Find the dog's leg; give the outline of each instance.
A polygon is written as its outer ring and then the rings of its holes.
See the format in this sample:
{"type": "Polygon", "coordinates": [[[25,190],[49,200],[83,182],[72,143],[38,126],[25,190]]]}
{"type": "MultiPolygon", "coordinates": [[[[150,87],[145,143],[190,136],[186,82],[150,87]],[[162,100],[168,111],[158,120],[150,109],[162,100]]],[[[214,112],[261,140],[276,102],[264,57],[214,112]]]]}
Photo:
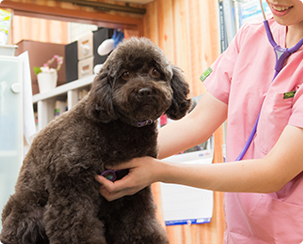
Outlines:
{"type": "Polygon", "coordinates": [[[45,233],[43,219],[44,207],[40,205],[38,199],[39,194],[35,194],[32,192],[24,192],[21,194],[15,193],[9,200],[4,209],[2,215],[2,222],[3,228],[0,237],[1,242],[5,244],[49,244],[48,239],[45,233]]]}
{"type": "Polygon", "coordinates": [[[108,203],[108,213],[105,217],[106,235],[108,243],[131,244],[169,244],[168,239],[164,230],[156,218],[155,213],[155,205],[153,201],[153,198],[150,187],[147,188],[132,196],[127,196],[112,202],[108,203]]]}
{"type": "MultiPolygon", "coordinates": [[[[66,180],[64,184],[60,184],[60,189],[57,185],[53,187],[54,191],[50,193],[49,201],[47,206],[44,220],[46,228],[46,232],[49,238],[51,244],[106,244],[104,236],[104,230],[103,223],[97,218],[98,208],[100,201],[100,197],[98,191],[98,185],[94,191],[93,188],[93,182],[91,182],[87,185],[85,183],[75,180],[66,180]]],[[[95,181],[92,176],[92,181],[95,181]]]]}

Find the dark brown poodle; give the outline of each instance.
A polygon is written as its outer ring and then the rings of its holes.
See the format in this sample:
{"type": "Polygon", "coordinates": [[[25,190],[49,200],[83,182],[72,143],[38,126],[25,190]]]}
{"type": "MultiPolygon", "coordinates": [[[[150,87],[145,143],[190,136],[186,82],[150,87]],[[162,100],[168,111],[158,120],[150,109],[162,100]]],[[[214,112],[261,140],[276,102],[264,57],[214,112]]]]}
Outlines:
{"type": "Polygon", "coordinates": [[[15,189],[15,194],[11,196],[2,213],[2,223],[3,227],[0,239],[4,244],[106,244],[150,244],[169,243],[165,233],[155,217],[155,207],[150,186],[132,196],[127,196],[112,202],[107,202],[99,193],[99,183],[93,178],[107,169],[105,165],[116,165],[136,157],[148,156],[157,157],[157,119],[165,112],[171,119],[178,119],[184,116],[189,108],[191,102],[188,98],[189,88],[180,70],[168,62],[160,48],[145,38],[132,38],[120,44],[110,55],[92,84],[91,91],[76,106],[53,121],[37,135],[23,163],[15,189]]]}

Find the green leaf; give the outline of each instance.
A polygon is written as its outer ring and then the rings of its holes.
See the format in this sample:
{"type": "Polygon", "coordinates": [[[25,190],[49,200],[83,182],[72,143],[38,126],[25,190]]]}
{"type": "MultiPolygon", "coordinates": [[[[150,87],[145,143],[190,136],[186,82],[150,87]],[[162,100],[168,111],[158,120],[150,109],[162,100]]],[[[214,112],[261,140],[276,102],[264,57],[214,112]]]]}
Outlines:
{"type": "Polygon", "coordinates": [[[36,75],[42,72],[40,68],[41,67],[33,67],[34,71],[36,75]]]}

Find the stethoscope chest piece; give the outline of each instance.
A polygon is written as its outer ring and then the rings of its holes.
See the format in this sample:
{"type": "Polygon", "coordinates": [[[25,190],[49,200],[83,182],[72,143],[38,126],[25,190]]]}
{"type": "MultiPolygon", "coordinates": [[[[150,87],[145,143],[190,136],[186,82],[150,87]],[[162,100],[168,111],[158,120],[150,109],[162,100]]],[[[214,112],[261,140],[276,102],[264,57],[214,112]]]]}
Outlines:
{"type": "Polygon", "coordinates": [[[112,181],[112,182],[116,180],[116,174],[114,170],[107,170],[105,171],[100,175],[106,178],[108,180],[112,181]]]}
{"type": "Polygon", "coordinates": [[[118,170],[116,171],[109,169],[110,170],[105,170],[105,171],[101,173],[101,177],[102,176],[109,180],[113,182],[116,180],[123,178],[124,176],[128,174],[129,170],[127,169],[118,170]]]}

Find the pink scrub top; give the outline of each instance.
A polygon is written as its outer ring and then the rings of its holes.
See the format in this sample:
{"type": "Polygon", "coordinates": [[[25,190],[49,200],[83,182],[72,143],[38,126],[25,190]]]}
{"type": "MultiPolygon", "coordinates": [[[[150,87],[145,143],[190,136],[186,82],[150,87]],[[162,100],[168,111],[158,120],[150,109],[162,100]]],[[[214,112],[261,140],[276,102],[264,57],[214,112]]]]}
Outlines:
{"type": "MultiPolygon", "coordinates": [[[[302,47],[287,59],[282,70],[271,84],[274,75],[275,55],[272,47],[267,39],[263,23],[259,22],[243,26],[239,31],[227,50],[221,55],[211,67],[212,73],[205,79],[204,83],[209,92],[217,98],[228,105],[227,136],[226,143],[227,149],[226,161],[235,161],[249,136],[260,111],[261,115],[254,140],[243,159],[255,159],[262,158],[272,149],[286,125],[290,125],[303,128],[303,51],[302,47]]],[[[285,185],[280,191],[268,194],[246,193],[225,193],[224,204],[226,227],[224,238],[224,244],[266,244],[270,243],[281,244],[300,244],[303,240],[303,172],[285,185]]],[[[275,40],[280,46],[285,47],[286,27],[277,24],[272,17],[269,22],[275,40]]]]}

